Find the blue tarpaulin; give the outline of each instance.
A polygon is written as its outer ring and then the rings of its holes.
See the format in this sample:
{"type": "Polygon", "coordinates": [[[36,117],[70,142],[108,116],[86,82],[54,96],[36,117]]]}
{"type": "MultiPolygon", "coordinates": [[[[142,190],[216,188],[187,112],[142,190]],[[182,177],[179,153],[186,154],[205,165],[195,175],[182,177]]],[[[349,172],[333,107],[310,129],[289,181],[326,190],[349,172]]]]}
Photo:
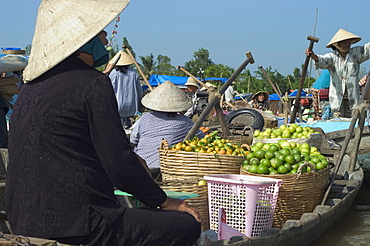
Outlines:
{"type": "Polygon", "coordinates": [[[269,96],[269,100],[280,100],[279,95],[275,93],[276,94],[270,94],[269,96]]]}
{"type": "Polygon", "coordinates": [[[330,82],[330,72],[326,69],[324,70],[322,70],[322,72],[318,78],[314,83],[312,86],[313,88],[318,89],[324,89],[329,88],[330,82]]]}
{"type": "MultiPolygon", "coordinates": [[[[168,80],[177,85],[184,85],[186,82],[188,78],[188,77],[177,76],[161,75],[160,75],[155,74],[150,77],[149,81],[148,81],[151,86],[158,86],[158,85],[163,83],[168,80]]],[[[205,78],[205,81],[220,81],[223,83],[227,81],[227,78],[205,78]]],[[[199,77],[198,79],[200,79],[199,77]]]]}
{"type": "MultiPolygon", "coordinates": [[[[289,96],[296,96],[298,92],[298,90],[295,90],[288,95],[289,96]]],[[[301,96],[306,96],[306,94],[302,89],[301,96]]]]}

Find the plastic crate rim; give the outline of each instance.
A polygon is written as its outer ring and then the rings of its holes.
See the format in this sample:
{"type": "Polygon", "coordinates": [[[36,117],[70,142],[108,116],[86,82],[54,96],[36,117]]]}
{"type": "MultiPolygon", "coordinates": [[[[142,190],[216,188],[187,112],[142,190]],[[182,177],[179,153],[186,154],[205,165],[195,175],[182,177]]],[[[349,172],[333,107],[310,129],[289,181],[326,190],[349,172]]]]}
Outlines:
{"type": "Polygon", "coordinates": [[[206,183],[213,182],[228,183],[237,184],[254,185],[258,186],[265,185],[277,184],[279,187],[284,183],[283,180],[272,178],[265,177],[261,177],[249,175],[228,174],[217,174],[213,175],[210,175],[204,176],[204,180],[208,181],[206,183]]]}

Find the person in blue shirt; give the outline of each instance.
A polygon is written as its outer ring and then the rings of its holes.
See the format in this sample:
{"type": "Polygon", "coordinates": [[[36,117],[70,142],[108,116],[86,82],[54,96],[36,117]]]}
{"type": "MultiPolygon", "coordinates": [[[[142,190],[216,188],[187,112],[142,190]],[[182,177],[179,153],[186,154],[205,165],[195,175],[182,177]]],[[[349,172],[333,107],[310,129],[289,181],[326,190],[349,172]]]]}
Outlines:
{"type": "MultiPolygon", "coordinates": [[[[170,146],[182,141],[183,141],[186,136],[195,123],[188,117],[179,113],[180,112],[184,112],[191,107],[192,103],[191,99],[180,89],[170,81],[167,81],[160,85],[142,99],[142,104],[153,111],[151,112],[143,114],[139,120],[134,126],[130,136],[130,141],[135,147],[135,151],[140,157],[144,159],[154,175],[159,170],[160,165],[158,149],[162,140],[167,140],[170,146]]],[[[195,135],[200,138],[203,138],[205,134],[199,130],[195,135]]]]}
{"type": "Polygon", "coordinates": [[[120,115],[123,127],[126,128],[130,128],[132,125],[130,118],[131,118],[139,111],[139,107],[140,101],[143,95],[143,91],[142,89],[137,71],[129,66],[134,63],[130,56],[121,49],[111,61],[115,61],[119,55],[120,57],[113,70],[110,72],[109,77],[111,80],[113,88],[117,101],[118,107],[118,111],[120,115]]]}

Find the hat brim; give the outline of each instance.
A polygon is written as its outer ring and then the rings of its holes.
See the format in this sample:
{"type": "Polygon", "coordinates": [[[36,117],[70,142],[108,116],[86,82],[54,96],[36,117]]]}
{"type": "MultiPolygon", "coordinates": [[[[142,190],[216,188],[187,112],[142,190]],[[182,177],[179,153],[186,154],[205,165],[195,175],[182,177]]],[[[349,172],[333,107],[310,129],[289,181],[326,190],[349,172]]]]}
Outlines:
{"type": "Polygon", "coordinates": [[[40,5],[38,12],[32,46],[29,58],[28,63],[23,73],[24,80],[29,81],[38,77],[55,66],[75,52],[81,47],[94,37],[118,16],[129,4],[130,0],[103,0],[99,1],[89,0],[80,1],[76,0],[65,0],[61,1],[49,0],[43,0],[40,5]]]}
{"type": "Polygon", "coordinates": [[[175,85],[171,81],[167,81],[157,87],[152,91],[143,97],[142,102],[143,105],[148,108],[156,111],[167,112],[184,112],[188,110],[192,106],[192,102],[188,96],[175,85]]]}

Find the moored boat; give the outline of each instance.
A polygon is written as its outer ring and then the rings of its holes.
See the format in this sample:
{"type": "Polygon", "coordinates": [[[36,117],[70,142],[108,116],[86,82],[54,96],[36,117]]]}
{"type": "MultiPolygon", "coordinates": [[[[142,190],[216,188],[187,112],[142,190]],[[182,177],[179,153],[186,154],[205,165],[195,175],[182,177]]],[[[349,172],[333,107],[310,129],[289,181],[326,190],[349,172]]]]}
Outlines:
{"type": "MultiPolygon", "coordinates": [[[[304,213],[299,220],[287,220],[281,229],[277,228],[270,228],[263,231],[260,237],[256,238],[250,238],[241,236],[233,237],[229,240],[221,240],[210,242],[204,239],[202,239],[199,245],[219,245],[217,246],[226,245],[240,246],[249,245],[308,245],[330,228],[350,209],[363,183],[364,175],[362,168],[357,164],[355,171],[349,171],[350,162],[350,158],[346,155],[343,159],[342,163],[332,187],[324,205],[319,205],[310,213],[304,213]]],[[[211,235],[212,239],[212,233],[207,232],[203,235],[211,235]]]]}

